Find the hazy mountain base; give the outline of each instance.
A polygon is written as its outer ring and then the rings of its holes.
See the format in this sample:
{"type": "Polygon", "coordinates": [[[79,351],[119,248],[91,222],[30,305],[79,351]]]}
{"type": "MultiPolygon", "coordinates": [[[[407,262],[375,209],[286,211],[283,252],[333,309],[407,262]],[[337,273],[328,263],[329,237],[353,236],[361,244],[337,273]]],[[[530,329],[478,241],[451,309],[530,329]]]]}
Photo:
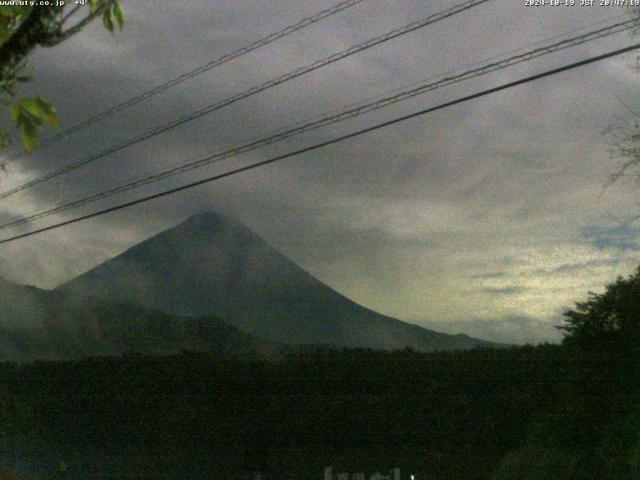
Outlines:
{"type": "Polygon", "coordinates": [[[282,346],[243,332],[214,316],[198,317],[183,317],[145,309],[129,304],[112,304],[99,300],[88,300],[81,303],[70,302],[60,293],[41,290],[33,287],[24,287],[0,280],[0,359],[19,361],[46,359],[76,359],[89,356],[118,355],[127,353],[148,354],[174,354],[182,352],[208,352],[220,354],[232,354],[254,352],[258,354],[270,355],[279,351],[282,346]]]}
{"type": "MultiPolygon", "coordinates": [[[[174,315],[125,303],[112,303],[99,299],[73,297],[73,302],[65,292],[43,290],[29,286],[22,286],[0,279],[0,360],[20,361],[77,359],[95,356],[130,354],[144,354],[169,355],[179,353],[210,353],[230,355],[244,353],[275,357],[286,353],[325,350],[337,347],[326,343],[301,343],[293,345],[269,341],[243,331],[212,315],[195,317],[174,315]]],[[[451,345],[445,342],[442,349],[447,350],[451,345]]]]}

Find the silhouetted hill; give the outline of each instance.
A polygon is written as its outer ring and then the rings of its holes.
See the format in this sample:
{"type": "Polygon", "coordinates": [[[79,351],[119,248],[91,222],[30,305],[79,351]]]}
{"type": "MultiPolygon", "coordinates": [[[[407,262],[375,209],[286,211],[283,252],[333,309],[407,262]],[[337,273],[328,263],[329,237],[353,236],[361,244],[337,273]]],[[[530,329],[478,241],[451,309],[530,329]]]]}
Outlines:
{"type": "Polygon", "coordinates": [[[18,285],[0,278],[0,360],[69,359],[92,356],[108,356],[134,353],[145,354],[174,354],[184,352],[207,352],[219,354],[230,354],[254,352],[261,354],[270,354],[276,352],[279,346],[243,332],[214,316],[184,317],[146,309],[135,305],[86,299],[81,302],[69,302],[64,294],[18,285]]]}
{"type": "Polygon", "coordinates": [[[272,341],[299,344],[319,343],[343,346],[394,349],[410,347],[425,351],[462,349],[491,344],[463,335],[445,335],[382,315],[357,304],[338,293],[309,274],[238,222],[213,213],[205,213],[194,217],[139,244],[58,288],[57,291],[77,300],[95,296],[110,302],[126,302],[181,315],[197,316],[214,315],[222,318],[245,331],[272,341]]]}
{"type": "Polygon", "coordinates": [[[24,342],[35,330],[39,330],[45,325],[49,307],[56,294],[28,286],[21,286],[0,277],[0,359],[13,359],[22,358],[28,347],[24,342]]]}

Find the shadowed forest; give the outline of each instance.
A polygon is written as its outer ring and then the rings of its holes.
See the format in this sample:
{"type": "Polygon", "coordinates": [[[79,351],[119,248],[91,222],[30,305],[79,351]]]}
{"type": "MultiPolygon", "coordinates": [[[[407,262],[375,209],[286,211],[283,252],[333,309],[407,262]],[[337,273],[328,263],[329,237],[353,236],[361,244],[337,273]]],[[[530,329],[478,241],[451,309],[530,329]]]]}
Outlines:
{"type": "Polygon", "coordinates": [[[373,473],[397,466],[420,479],[637,479],[640,472],[640,398],[638,362],[640,345],[640,269],[634,276],[618,280],[565,314],[566,338],[561,346],[548,345],[433,353],[319,348],[291,349],[269,357],[248,353],[229,355],[186,352],[171,356],[132,355],[92,358],[71,362],[4,363],[0,368],[3,417],[2,459],[6,468],[15,468],[39,478],[237,478],[260,470],[269,478],[321,478],[323,467],[331,464],[336,471],[373,473]],[[60,461],[67,465],[66,472],[56,472],[60,461]]]}

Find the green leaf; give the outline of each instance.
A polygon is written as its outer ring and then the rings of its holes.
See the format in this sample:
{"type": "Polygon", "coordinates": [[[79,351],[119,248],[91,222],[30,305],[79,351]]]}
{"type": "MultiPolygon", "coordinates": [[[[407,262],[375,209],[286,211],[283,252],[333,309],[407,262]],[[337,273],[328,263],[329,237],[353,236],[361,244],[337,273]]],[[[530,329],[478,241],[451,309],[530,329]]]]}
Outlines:
{"type": "Polygon", "coordinates": [[[18,105],[31,116],[30,120],[37,125],[41,125],[44,121],[54,127],[58,127],[57,113],[54,106],[49,102],[41,97],[29,98],[21,98],[18,105]]]}
{"type": "Polygon", "coordinates": [[[106,29],[112,33],[114,32],[114,20],[113,15],[112,4],[110,7],[106,9],[103,15],[103,23],[106,29]]]}
{"type": "Polygon", "coordinates": [[[20,105],[16,103],[15,103],[11,105],[11,115],[12,119],[15,124],[19,124],[20,123],[21,111],[20,105]]]}
{"type": "Polygon", "coordinates": [[[31,119],[27,119],[20,123],[20,132],[22,141],[25,147],[28,152],[32,152],[35,148],[38,142],[38,126],[29,120],[31,119]]]}
{"type": "Polygon", "coordinates": [[[38,106],[41,113],[40,118],[44,119],[50,125],[55,128],[58,128],[58,123],[57,112],[55,108],[52,103],[40,97],[36,97],[35,101],[38,106]]]}
{"type": "Polygon", "coordinates": [[[18,104],[27,112],[31,115],[35,117],[40,117],[41,112],[40,111],[40,107],[37,102],[35,98],[30,98],[24,97],[19,100],[18,104]]]}
{"type": "MultiPolygon", "coordinates": [[[[10,105],[11,115],[12,119],[19,129],[22,142],[28,152],[33,151],[38,143],[38,135],[45,122],[52,126],[57,128],[58,124],[57,113],[55,108],[52,103],[40,97],[29,98],[25,97],[18,100],[10,105]]],[[[2,143],[0,138],[0,147],[2,143]]]]}
{"type": "Polygon", "coordinates": [[[13,17],[17,16],[18,13],[20,13],[18,9],[13,6],[0,6],[0,16],[5,17],[13,18],[13,17]]]}
{"type": "Polygon", "coordinates": [[[112,6],[113,10],[113,15],[115,18],[119,26],[120,30],[122,30],[124,25],[125,20],[125,16],[124,11],[119,3],[115,2],[112,6]]]}
{"type": "Polygon", "coordinates": [[[37,127],[40,128],[44,123],[43,119],[39,117],[33,116],[29,113],[26,110],[22,109],[21,115],[19,118],[19,124],[28,123],[32,124],[37,127]]]}

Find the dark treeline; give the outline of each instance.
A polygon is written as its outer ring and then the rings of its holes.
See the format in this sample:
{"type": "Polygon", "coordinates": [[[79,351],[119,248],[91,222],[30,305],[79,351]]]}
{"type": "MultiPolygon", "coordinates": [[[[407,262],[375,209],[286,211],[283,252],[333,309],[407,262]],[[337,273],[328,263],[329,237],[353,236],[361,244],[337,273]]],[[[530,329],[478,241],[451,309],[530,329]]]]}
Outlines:
{"type": "Polygon", "coordinates": [[[604,294],[591,294],[587,301],[577,303],[575,309],[565,312],[567,334],[561,350],[565,361],[563,377],[559,398],[554,407],[535,417],[531,430],[524,445],[508,454],[499,467],[495,476],[496,480],[547,479],[589,480],[598,479],[634,480],[640,478],[640,268],[627,279],[620,278],[608,286],[604,294]]]}
{"type": "Polygon", "coordinates": [[[164,475],[174,478],[237,478],[239,473],[262,469],[273,477],[321,478],[324,465],[347,471],[385,471],[396,465],[422,479],[488,478],[502,456],[522,444],[534,416],[556,404],[565,366],[559,346],[547,346],[494,350],[478,350],[449,353],[388,352],[367,350],[321,351],[315,353],[289,354],[275,361],[241,356],[224,358],[202,354],[156,357],[98,358],[75,362],[42,362],[23,365],[7,364],[0,365],[1,391],[15,413],[14,436],[23,439],[18,445],[7,441],[5,449],[19,448],[22,465],[45,478],[61,457],[69,466],[68,478],[87,478],[96,473],[106,474],[101,478],[123,478],[124,471],[133,476],[164,475]]]}
{"type": "Polygon", "coordinates": [[[0,365],[1,461],[41,479],[51,478],[61,459],[68,464],[67,479],[166,478],[176,479],[235,478],[256,470],[273,479],[320,479],[324,466],[332,465],[336,471],[373,473],[397,466],[418,479],[567,480],[596,479],[634,480],[640,475],[640,270],[633,276],[610,284],[603,295],[594,295],[565,314],[567,336],[562,345],[431,353],[397,351],[306,349],[266,358],[248,354],[230,356],[196,353],[168,356],[130,356],[95,358],[71,362],[42,362],[0,365]]]}

